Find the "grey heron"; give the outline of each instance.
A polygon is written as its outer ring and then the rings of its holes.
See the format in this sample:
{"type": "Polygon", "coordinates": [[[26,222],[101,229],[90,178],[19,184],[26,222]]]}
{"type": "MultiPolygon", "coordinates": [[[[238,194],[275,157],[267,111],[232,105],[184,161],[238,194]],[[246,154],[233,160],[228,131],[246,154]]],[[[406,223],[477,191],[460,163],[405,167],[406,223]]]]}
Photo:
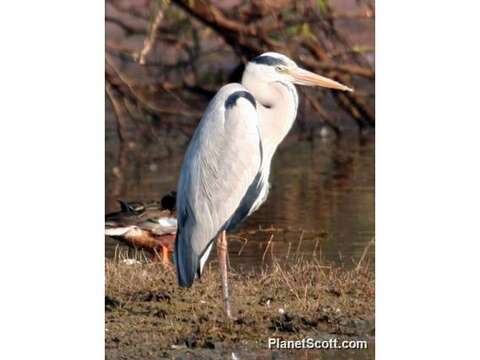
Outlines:
{"type": "Polygon", "coordinates": [[[269,189],[269,175],[272,158],[278,146],[290,130],[296,117],[298,105],[298,94],[294,84],[309,86],[318,86],[345,91],[354,91],[343,84],[301,68],[285,55],[273,52],[267,52],[253,59],[247,64],[240,84],[234,83],[223,86],[210,102],[188,146],[181,170],[177,190],[177,210],[178,226],[174,254],[178,280],[180,287],[191,287],[195,279],[200,276],[216,238],[223,293],[223,304],[227,317],[232,318],[228,294],[227,267],[227,245],[226,232],[230,231],[256,210],[266,200],[269,189]]]}

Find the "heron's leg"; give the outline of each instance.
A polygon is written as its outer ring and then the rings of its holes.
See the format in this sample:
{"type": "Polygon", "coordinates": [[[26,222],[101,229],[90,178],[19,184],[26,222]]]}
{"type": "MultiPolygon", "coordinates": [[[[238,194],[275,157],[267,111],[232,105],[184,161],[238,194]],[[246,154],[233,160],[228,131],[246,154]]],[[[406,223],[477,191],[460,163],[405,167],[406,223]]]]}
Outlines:
{"type": "Polygon", "coordinates": [[[223,298],[224,308],[226,315],[229,319],[233,319],[231,312],[229,298],[227,270],[227,256],[228,248],[227,243],[226,232],[222,231],[219,236],[217,243],[217,254],[218,254],[221,279],[223,294],[223,298]]]}

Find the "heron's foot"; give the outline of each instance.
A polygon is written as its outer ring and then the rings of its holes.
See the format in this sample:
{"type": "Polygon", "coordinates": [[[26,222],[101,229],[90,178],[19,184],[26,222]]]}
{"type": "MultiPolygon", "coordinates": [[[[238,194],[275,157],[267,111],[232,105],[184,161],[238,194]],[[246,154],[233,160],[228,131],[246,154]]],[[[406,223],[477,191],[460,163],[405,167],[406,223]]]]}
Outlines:
{"type": "Polygon", "coordinates": [[[232,322],[238,319],[236,318],[238,317],[233,316],[231,312],[231,310],[229,307],[227,311],[227,309],[224,309],[225,317],[227,321],[232,322]]]}
{"type": "Polygon", "coordinates": [[[230,305],[228,302],[224,302],[224,312],[227,319],[231,320],[235,320],[235,319],[232,314],[231,310],[230,305]]]}
{"type": "Polygon", "coordinates": [[[235,322],[237,319],[238,318],[232,315],[228,316],[227,314],[226,319],[226,321],[229,322],[235,322]]]}

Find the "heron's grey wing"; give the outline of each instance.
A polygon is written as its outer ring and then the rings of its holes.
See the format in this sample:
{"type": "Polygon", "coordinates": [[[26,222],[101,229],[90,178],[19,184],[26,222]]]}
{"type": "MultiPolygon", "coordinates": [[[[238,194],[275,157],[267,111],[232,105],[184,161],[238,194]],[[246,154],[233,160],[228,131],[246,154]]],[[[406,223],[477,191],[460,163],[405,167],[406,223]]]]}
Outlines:
{"type": "Polygon", "coordinates": [[[235,213],[249,189],[254,183],[261,166],[262,155],[257,112],[254,98],[241,84],[230,84],[223,87],[210,103],[190,143],[182,166],[177,193],[177,208],[178,228],[175,249],[175,259],[180,286],[191,286],[196,275],[200,275],[213,241],[219,232],[227,228],[235,213]]]}
{"type": "Polygon", "coordinates": [[[226,230],[231,231],[236,228],[236,226],[243,222],[248,216],[258,209],[261,204],[265,201],[268,195],[269,186],[268,181],[263,172],[259,172],[255,178],[253,182],[248,189],[239,206],[230,220],[227,226],[226,230]]]}

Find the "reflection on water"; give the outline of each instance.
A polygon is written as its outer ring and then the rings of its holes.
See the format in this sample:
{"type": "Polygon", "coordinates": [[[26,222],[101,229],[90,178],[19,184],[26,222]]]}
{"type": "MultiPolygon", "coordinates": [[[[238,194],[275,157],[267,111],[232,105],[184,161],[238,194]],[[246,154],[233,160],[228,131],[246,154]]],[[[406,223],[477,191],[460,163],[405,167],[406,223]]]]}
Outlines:
{"type": "MultiPolygon", "coordinates": [[[[351,266],[359,260],[364,250],[374,236],[374,136],[364,139],[344,137],[337,141],[298,141],[292,135],[289,140],[282,144],[274,158],[270,180],[272,184],[268,200],[230,238],[230,261],[235,268],[250,268],[270,262],[272,258],[290,260],[300,257],[315,257],[342,265],[351,266]],[[248,232],[260,228],[265,230],[252,234],[248,232]]],[[[117,208],[116,198],[141,201],[158,200],[166,193],[175,188],[178,174],[183,158],[184,146],[178,146],[173,150],[166,150],[163,145],[149,145],[141,150],[126,151],[124,162],[130,165],[118,170],[120,165],[108,159],[109,155],[107,149],[107,212],[117,208]]],[[[112,256],[116,242],[107,239],[106,250],[107,256],[112,256]]],[[[368,247],[368,255],[373,257],[374,247],[368,247]]]]}

